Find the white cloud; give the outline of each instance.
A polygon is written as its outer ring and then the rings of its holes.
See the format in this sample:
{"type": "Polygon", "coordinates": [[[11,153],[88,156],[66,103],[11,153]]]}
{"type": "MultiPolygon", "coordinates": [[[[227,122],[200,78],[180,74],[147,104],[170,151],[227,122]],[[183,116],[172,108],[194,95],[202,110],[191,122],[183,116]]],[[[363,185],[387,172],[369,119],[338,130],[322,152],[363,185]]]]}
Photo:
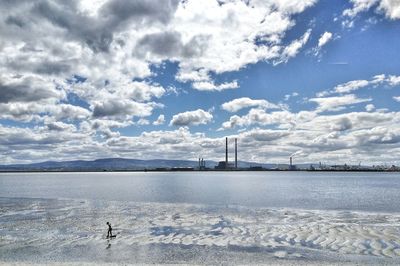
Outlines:
{"type": "Polygon", "coordinates": [[[0,73],[0,103],[25,102],[54,102],[61,99],[65,98],[65,93],[61,90],[56,90],[56,85],[51,79],[43,78],[38,75],[11,75],[6,73],[0,73]]]}
{"type": "Polygon", "coordinates": [[[314,55],[318,57],[318,60],[321,60],[321,53],[322,47],[326,45],[326,44],[332,40],[333,36],[334,35],[330,32],[325,31],[320,37],[318,41],[318,42],[317,46],[312,49],[314,55]]]}
{"type": "Polygon", "coordinates": [[[400,102],[400,96],[394,96],[393,99],[398,102],[400,102]]]}
{"type": "Polygon", "coordinates": [[[193,84],[193,88],[197,90],[204,91],[220,91],[230,89],[235,89],[239,87],[237,81],[223,83],[218,85],[214,84],[214,82],[204,81],[200,81],[202,82],[194,82],[193,84]]]}
{"type": "Polygon", "coordinates": [[[333,36],[334,35],[330,32],[324,32],[321,36],[318,41],[318,47],[320,48],[327,44],[332,38],[333,36]]]}
{"type": "Polygon", "coordinates": [[[365,107],[366,111],[369,112],[373,112],[371,111],[375,110],[375,106],[372,104],[367,104],[365,107]]]}
{"type": "Polygon", "coordinates": [[[159,115],[157,119],[153,122],[153,125],[161,125],[165,123],[165,117],[162,113],[161,115],[159,115]]]}
{"type": "Polygon", "coordinates": [[[179,126],[198,125],[202,124],[206,124],[212,121],[213,117],[210,113],[201,109],[198,109],[194,111],[189,111],[181,113],[174,115],[170,122],[170,125],[179,126]]]}
{"type": "Polygon", "coordinates": [[[357,15],[362,12],[366,12],[373,7],[376,13],[382,13],[388,18],[393,20],[400,19],[400,2],[397,0],[349,0],[353,5],[353,8],[344,10],[343,15],[353,18],[357,15]]]}
{"type": "MultiPolygon", "coordinates": [[[[239,84],[237,80],[215,83],[214,75],[238,70],[248,65],[263,61],[274,63],[285,62],[296,55],[308,40],[310,30],[297,40],[288,38],[285,33],[296,24],[294,16],[314,5],[317,0],[305,0],[283,1],[279,0],[265,1],[254,0],[250,3],[243,1],[190,0],[186,1],[166,0],[161,3],[155,0],[125,2],[120,0],[70,1],[49,0],[38,3],[26,1],[0,2],[0,10],[4,17],[0,24],[1,47],[0,52],[0,75],[2,117],[27,121],[40,120],[49,115],[42,112],[27,113],[33,102],[46,102],[46,108],[53,109],[64,102],[71,94],[78,97],[80,103],[90,106],[94,118],[108,116],[129,121],[134,116],[146,116],[152,114],[152,109],[161,105],[153,102],[166,94],[166,90],[157,84],[150,82],[154,74],[151,69],[151,65],[169,61],[176,62],[178,67],[177,80],[184,82],[191,82],[194,89],[206,91],[219,91],[238,88],[239,84]],[[147,78],[145,82],[136,80],[147,78]],[[16,107],[15,102],[21,103],[16,107]]],[[[88,119],[87,108],[83,115],[79,119],[88,119]]]]}
{"type": "Polygon", "coordinates": [[[200,3],[196,1],[189,1],[178,7],[174,28],[181,33],[183,39],[190,40],[195,36],[202,36],[203,43],[201,56],[189,58],[180,62],[180,69],[176,78],[182,81],[210,81],[206,74],[210,72],[221,73],[229,71],[236,71],[247,65],[262,61],[285,62],[291,57],[296,55],[298,51],[303,45],[308,33],[301,39],[291,43],[288,48],[281,44],[286,31],[296,23],[290,18],[295,14],[300,13],[317,2],[313,0],[303,1],[293,1],[289,3],[276,0],[270,1],[253,1],[249,3],[242,1],[235,1],[219,2],[212,0],[205,0],[200,3]],[[265,44],[257,44],[255,40],[263,40],[265,44]],[[194,72],[201,72],[201,75],[194,72]]]}
{"type": "Polygon", "coordinates": [[[351,105],[359,103],[371,101],[373,99],[367,99],[357,98],[357,96],[353,94],[349,94],[347,95],[332,97],[327,97],[313,98],[309,99],[310,102],[314,102],[318,104],[318,108],[316,110],[317,112],[332,111],[336,111],[343,110],[347,105],[351,105]]]}
{"type": "Polygon", "coordinates": [[[141,118],[137,121],[138,126],[139,125],[149,125],[150,123],[147,119],[141,118]]]}
{"type": "Polygon", "coordinates": [[[334,92],[339,93],[348,93],[361,88],[365,87],[369,85],[369,82],[366,80],[353,80],[355,81],[350,81],[346,83],[342,84],[339,85],[334,88],[334,92]]]}
{"type": "Polygon", "coordinates": [[[344,10],[343,13],[344,16],[355,17],[358,13],[367,11],[368,10],[379,2],[379,0],[351,0],[349,1],[353,4],[353,8],[344,10]]]}
{"type": "Polygon", "coordinates": [[[310,29],[299,39],[295,40],[283,49],[282,56],[278,59],[274,60],[274,64],[286,63],[291,58],[296,56],[300,50],[307,42],[311,34],[311,29],[310,29]]]}
{"type": "Polygon", "coordinates": [[[55,122],[46,123],[46,126],[48,130],[61,131],[69,131],[71,132],[76,131],[76,127],[72,124],[67,124],[59,121],[55,121],[55,122]]]}
{"type": "Polygon", "coordinates": [[[268,142],[275,141],[284,137],[288,136],[292,132],[285,130],[272,130],[256,128],[251,130],[243,132],[241,135],[241,141],[247,143],[247,144],[254,141],[257,142],[268,142]]]}
{"type": "Polygon", "coordinates": [[[290,99],[290,98],[299,96],[299,93],[295,92],[291,93],[293,94],[287,94],[284,96],[284,100],[287,101],[290,99]]]}
{"type": "Polygon", "coordinates": [[[122,99],[107,99],[107,100],[95,102],[93,106],[93,117],[96,118],[106,117],[111,118],[115,118],[124,120],[128,119],[129,120],[134,116],[142,117],[151,115],[154,108],[159,106],[157,104],[151,103],[143,103],[122,99]]]}
{"type": "Polygon", "coordinates": [[[243,98],[238,98],[228,102],[223,103],[221,106],[222,109],[227,111],[230,112],[236,112],[242,109],[250,107],[257,107],[265,109],[277,109],[281,108],[278,105],[271,103],[266,100],[261,99],[259,100],[251,99],[247,97],[241,97],[243,98]]]}
{"type": "Polygon", "coordinates": [[[229,129],[237,127],[241,127],[255,125],[260,125],[264,126],[269,125],[278,125],[282,128],[290,128],[293,121],[296,117],[288,111],[277,111],[269,113],[262,109],[251,109],[247,115],[241,116],[235,115],[230,117],[229,121],[224,122],[221,129],[229,129]]]}
{"type": "Polygon", "coordinates": [[[400,2],[397,0],[381,0],[379,5],[378,10],[384,12],[385,16],[393,20],[398,19],[400,19],[400,2]]]}
{"type": "MultiPolygon", "coordinates": [[[[278,64],[286,62],[300,53],[310,39],[311,31],[303,28],[304,33],[294,37],[289,33],[296,25],[297,15],[315,4],[317,0],[262,0],[242,1],[191,0],[187,1],[166,0],[128,1],[117,0],[70,1],[48,0],[44,1],[0,1],[1,20],[0,29],[0,118],[33,123],[34,127],[0,125],[0,151],[4,162],[42,161],[48,158],[69,159],[92,159],[99,157],[155,158],[160,156],[196,159],[201,152],[207,160],[224,158],[224,138],[207,137],[205,133],[192,133],[187,126],[211,123],[214,118],[212,110],[206,111],[201,109],[175,114],[169,125],[184,126],[173,130],[144,132],[137,136],[122,136],[118,129],[130,126],[147,125],[155,109],[163,106],[159,101],[173,93],[178,94],[178,89],[167,89],[154,82],[156,75],[162,75],[164,62],[172,62],[177,68],[176,80],[189,83],[184,87],[207,91],[220,91],[239,88],[239,81],[221,79],[221,74],[238,70],[259,62],[278,64]]],[[[239,98],[223,104],[222,109],[233,112],[252,107],[244,116],[233,115],[222,125],[224,129],[242,127],[238,134],[241,159],[261,161],[286,160],[287,156],[301,149],[305,161],[321,160],[329,158],[357,159],[361,156],[370,161],[393,161],[400,152],[399,135],[400,114],[383,109],[375,109],[371,102],[365,106],[367,112],[325,113],[370,100],[350,94],[336,97],[318,97],[308,100],[317,104],[314,110],[295,112],[261,99],[239,98]]],[[[353,0],[354,10],[345,11],[345,18],[353,19],[358,13],[373,9],[391,19],[399,19],[398,1],[390,0],[363,1],[353,0]]],[[[379,75],[365,81],[358,80],[342,84],[326,92],[325,96],[336,93],[349,94],[366,87],[396,86],[400,84],[400,76],[379,75]]],[[[317,42],[321,48],[334,38],[326,31],[317,42]]],[[[165,116],[160,114],[153,124],[158,125],[165,123],[165,116]]]]}
{"type": "Polygon", "coordinates": [[[379,74],[381,75],[376,75],[369,80],[353,80],[336,86],[331,90],[327,90],[316,93],[318,97],[324,97],[329,95],[338,93],[343,94],[353,92],[360,89],[370,86],[374,88],[379,87],[383,85],[391,87],[394,87],[400,84],[400,76],[389,75],[379,74]]]}
{"type": "Polygon", "coordinates": [[[388,82],[390,86],[396,86],[400,85],[400,76],[398,76],[390,75],[388,78],[388,82]]]}

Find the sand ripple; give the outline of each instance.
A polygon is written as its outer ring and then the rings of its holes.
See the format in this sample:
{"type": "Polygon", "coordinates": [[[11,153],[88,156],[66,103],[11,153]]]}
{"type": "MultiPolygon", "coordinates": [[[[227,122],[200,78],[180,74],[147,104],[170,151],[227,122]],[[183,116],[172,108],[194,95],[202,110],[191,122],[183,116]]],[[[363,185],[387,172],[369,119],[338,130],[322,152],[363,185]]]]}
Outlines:
{"type": "Polygon", "coordinates": [[[104,244],[106,229],[105,222],[110,220],[118,237],[113,240],[113,245],[139,245],[162,244],[189,246],[207,246],[224,247],[230,249],[258,249],[270,253],[276,257],[288,257],[287,247],[295,251],[292,255],[301,257],[302,251],[318,250],[345,254],[366,255],[391,258],[400,258],[400,214],[368,213],[344,211],[321,211],[305,210],[249,208],[234,206],[226,206],[222,207],[180,204],[101,202],[66,200],[48,200],[8,199],[2,198],[0,208],[0,249],[5,246],[17,249],[26,246],[56,246],[60,248],[73,246],[96,245],[104,244]]]}

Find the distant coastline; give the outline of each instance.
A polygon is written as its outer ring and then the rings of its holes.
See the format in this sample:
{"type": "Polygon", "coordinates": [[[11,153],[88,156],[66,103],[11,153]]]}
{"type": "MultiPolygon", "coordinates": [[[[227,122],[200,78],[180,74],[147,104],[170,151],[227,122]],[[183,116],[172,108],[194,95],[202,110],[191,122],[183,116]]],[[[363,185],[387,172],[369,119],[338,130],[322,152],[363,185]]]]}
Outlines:
{"type": "Polygon", "coordinates": [[[301,171],[336,172],[395,172],[400,171],[400,167],[394,166],[383,166],[343,165],[330,165],[310,163],[300,164],[283,164],[261,163],[238,161],[237,168],[229,163],[226,167],[225,162],[205,161],[200,162],[188,160],[167,160],[163,159],[145,160],[121,158],[106,158],[89,161],[82,160],[68,161],[48,161],[39,163],[25,164],[0,165],[0,173],[19,172],[201,172],[214,171],[221,172],[244,171],[301,171]]]}

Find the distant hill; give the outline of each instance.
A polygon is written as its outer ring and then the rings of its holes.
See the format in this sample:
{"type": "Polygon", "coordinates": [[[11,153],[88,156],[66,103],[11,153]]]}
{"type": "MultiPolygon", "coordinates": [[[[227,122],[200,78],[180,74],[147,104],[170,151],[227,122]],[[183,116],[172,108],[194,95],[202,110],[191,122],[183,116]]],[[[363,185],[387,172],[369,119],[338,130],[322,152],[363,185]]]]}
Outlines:
{"type": "MultiPolygon", "coordinates": [[[[0,165],[0,171],[112,171],[135,170],[142,170],[146,169],[150,170],[160,168],[184,168],[191,167],[195,168],[198,167],[198,161],[182,160],[168,160],[162,159],[146,160],[119,158],[106,158],[104,159],[100,159],[89,161],[84,160],[64,161],[49,161],[38,163],[26,164],[22,164],[0,165]]],[[[238,167],[241,168],[257,167],[272,168],[280,167],[283,165],[254,163],[242,161],[238,161],[238,167]]],[[[206,166],[209,168],[213,168],[219,163],[214,161],[206,161],[206,166]]]]}
{"type": "MultiPolygon", "coordinates": [[[[199,162],[186,160],[164,160],[160,159],[154,160],[143,160],[119,158],[107,158],[103,159],[99,159],[91,161],[82,160],[66,161],[59,162],[55,161],[48,161],[39,163],[25,164],[20,164],[4,165],[0,166],[0,171],[47,171],[97,171],[136,170],[179,167],[196,167],[199,162]]],[[[215,164],[213,161],[213,167],[215,164]]]]}

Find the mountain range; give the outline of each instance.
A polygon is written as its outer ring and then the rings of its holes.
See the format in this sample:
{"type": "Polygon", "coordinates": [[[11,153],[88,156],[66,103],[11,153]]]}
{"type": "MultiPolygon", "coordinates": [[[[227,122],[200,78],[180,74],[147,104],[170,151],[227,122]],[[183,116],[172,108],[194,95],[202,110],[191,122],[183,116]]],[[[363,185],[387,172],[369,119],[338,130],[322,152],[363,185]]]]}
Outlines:
{"type": "MultiPolygon", "coordinates": [[[[47,161],[38,163],[24,164],[18,164],[0,165],[0,171],[116,171],[139,170],[153,170],[165,168],[194,168],[198,167],[198,161],[184,160],[167,160],[163,159],[145,160],[121,158],[103,158],[105,159],[90,160],[56,161],[47,161]]],[[[238,168],[260,167],[269,168],[281,167],[285,165],[255,163],[242,161],[238,161],[238,168]]],[[[206,161],[206,167],[210,168],[214,168],[218,163],[214,161],[206,161]]]]}

